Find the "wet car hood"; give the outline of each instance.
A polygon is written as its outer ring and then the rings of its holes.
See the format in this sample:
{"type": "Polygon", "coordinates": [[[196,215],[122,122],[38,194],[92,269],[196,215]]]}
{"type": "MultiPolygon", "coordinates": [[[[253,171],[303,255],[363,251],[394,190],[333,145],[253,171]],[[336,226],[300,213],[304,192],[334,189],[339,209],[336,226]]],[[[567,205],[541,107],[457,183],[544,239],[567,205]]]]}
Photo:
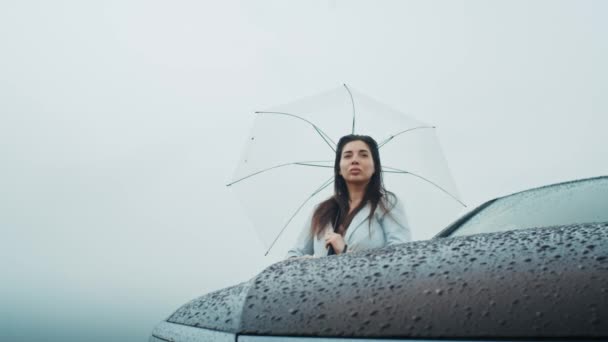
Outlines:
{"type": "Polygon", "coordinates": [[[250,281],[203,296],[183,306],[168,318],[169,322],[240,334],[294,336],[309,336],[459,338],[595,337],[608,335],[608,223],[533,229],[415,242],[374,250],[349,253],[345,255],[313,259],[291,259],[270,266],[250,281]]]}

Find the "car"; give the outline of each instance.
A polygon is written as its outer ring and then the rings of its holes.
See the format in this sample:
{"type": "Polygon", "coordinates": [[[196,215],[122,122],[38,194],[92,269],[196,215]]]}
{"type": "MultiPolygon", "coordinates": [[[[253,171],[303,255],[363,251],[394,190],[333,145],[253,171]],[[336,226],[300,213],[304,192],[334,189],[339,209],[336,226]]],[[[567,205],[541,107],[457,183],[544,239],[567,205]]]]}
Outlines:
{"type": "Polygon", "coordinates": [[[358,341],[430,339],[453,340],[595,340],[608,338],[608,175],[535,188],[488,201],[462,216],[432,239],[320,258],[290,259],[271,265],[251,280],[202,296],[184,305],[155,327],[149,341],[307,341],[312,339],[325,341],[358,341]]]}

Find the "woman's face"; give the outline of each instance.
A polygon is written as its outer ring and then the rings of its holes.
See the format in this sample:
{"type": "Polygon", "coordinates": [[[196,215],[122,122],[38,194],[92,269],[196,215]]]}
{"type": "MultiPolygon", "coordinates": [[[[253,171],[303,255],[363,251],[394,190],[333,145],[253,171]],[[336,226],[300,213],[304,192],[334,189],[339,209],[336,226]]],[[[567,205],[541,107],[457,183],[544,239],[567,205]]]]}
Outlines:
{"type": "Polygon", "coordinates": [[[375,166],[370,149],[366,143],[359,140],[348,142],[343,148],[340,160],[340,174],[345,180],[347,184],[363,184],[368,183],[375,171],[375,166]]]}

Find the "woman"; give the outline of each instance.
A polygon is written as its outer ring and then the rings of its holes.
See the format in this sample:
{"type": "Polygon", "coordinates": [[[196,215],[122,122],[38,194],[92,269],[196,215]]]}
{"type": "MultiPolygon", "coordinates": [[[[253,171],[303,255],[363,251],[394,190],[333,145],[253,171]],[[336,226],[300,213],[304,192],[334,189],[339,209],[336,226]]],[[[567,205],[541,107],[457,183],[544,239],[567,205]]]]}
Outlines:
{"type": "Polygon", "coordinates": [[[354,251],[381,247],[410,241],[410,232],[403,207],[394,194],[384,189],[382,178],[380,158],[377,143],[372,137],[360,135],[348,135],[341,138],[338,143],[334,166],[334,195],[318,205],[292,249],[288,251],[287,257],[310,256],[320,257],[330,254],[341,254],[354,251]],[[366,230],[363,226],[368,226],[366,230]]]}

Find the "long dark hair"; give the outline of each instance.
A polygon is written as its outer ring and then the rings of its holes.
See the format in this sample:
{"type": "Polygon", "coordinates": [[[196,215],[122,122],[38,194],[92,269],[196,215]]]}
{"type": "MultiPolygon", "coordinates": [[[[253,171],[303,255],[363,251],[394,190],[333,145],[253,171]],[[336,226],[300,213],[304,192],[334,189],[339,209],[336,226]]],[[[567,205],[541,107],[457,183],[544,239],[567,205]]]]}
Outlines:
{"type": "Polygon", "coordinates": [[[384,188],[382,177],[382,170],[377,142],[369,136],[351,134],[341,138],[338,143],[335,157],[334,170],[334,195],[318,205],[313,215],[311,228],[314,235],[319,235],[328,224],[332,224],[336,232],[343,234],[355,215],[360,210],[368,203],[371,205],[371,211],[367,218],[370,223],[376,209],[380,206],[384,213],[389,212],[387,196],[395,196],[384,188]],[[352,211],[349,216],[349,194],[346,182],[340,174],[340,165],[341,157],[344,146],[353,141],[362,141],[369,147],[375,167],[375,170],[366,188],[364,196],[359,206],[352,211]]]}

